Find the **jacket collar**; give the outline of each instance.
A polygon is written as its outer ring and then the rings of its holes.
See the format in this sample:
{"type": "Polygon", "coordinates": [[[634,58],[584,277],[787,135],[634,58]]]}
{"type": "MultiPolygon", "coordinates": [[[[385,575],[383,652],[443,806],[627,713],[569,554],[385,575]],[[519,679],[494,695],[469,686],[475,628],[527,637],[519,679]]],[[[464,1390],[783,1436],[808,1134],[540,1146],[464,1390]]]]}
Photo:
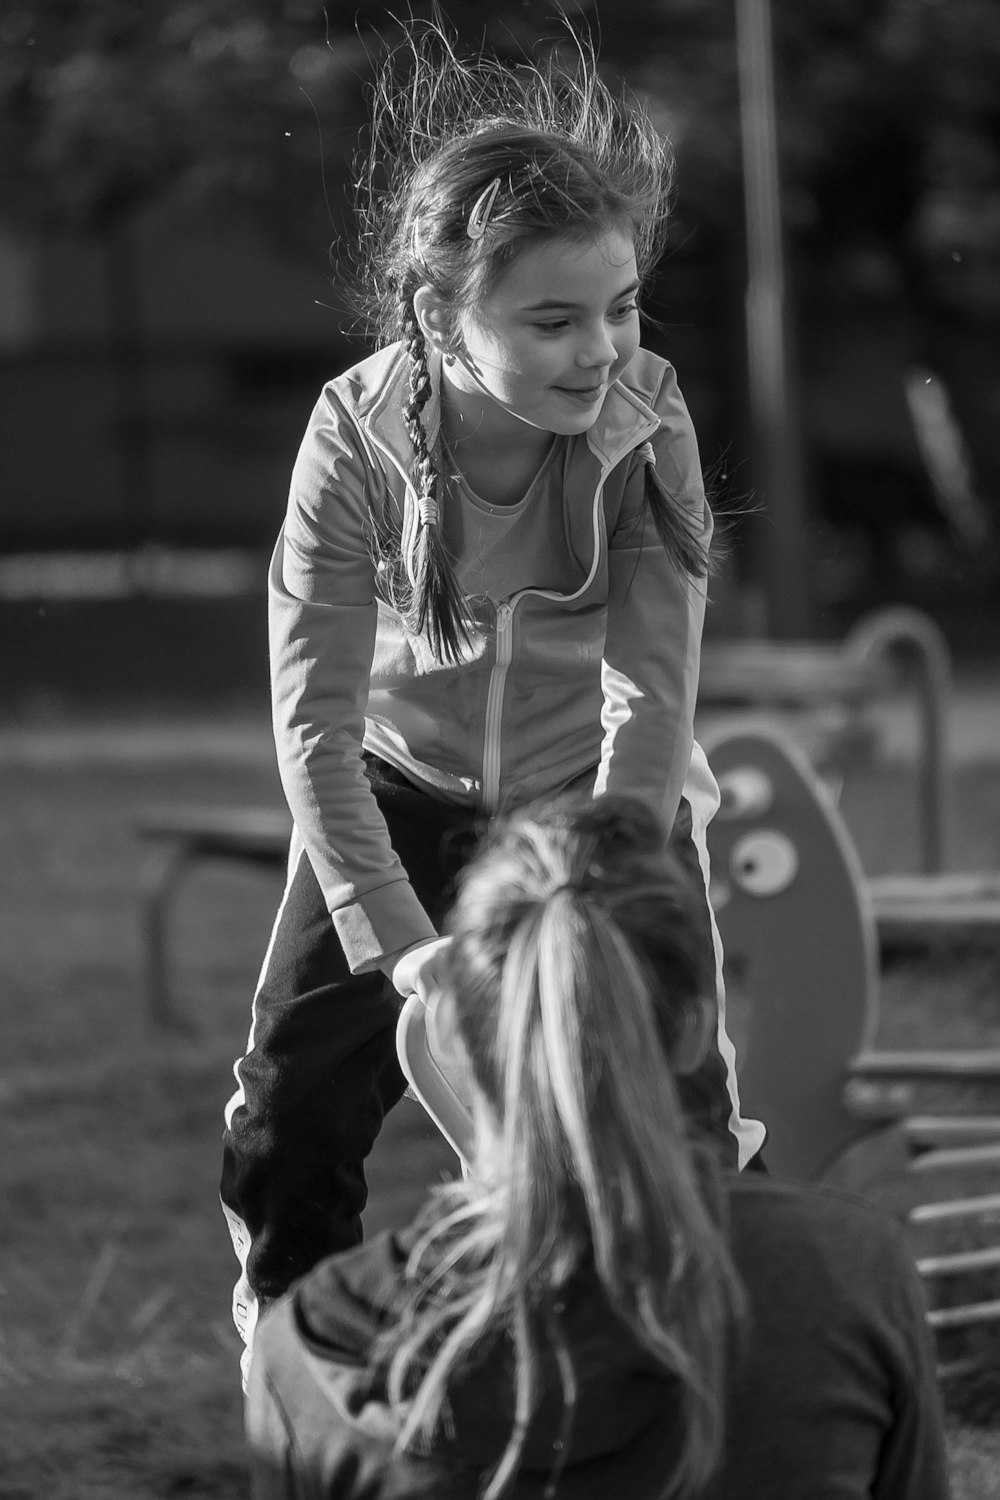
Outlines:
{"type": "MultiPolygon", "coordinates": [[[[413,467],[413,452],[403,412],[408,396],[408,361],[402,344],[397,342],[372,356],[352,372],[358,382],[357,417],[375,447],[388,452],[408,481],[413,467]]],[[[652,435],[660,425],[660,418],[650,404],[659,380],[653,379],[648,352],[640,350],[636,357],[610,389],[596,423],[586,433],[587,445],[601,464],[610,469],[628,452],[652,435]]],[[[422,418],[430,447],[437,441],[441,417],[440,395],[441,357],[432,351],[428,360],[433,391],[423,410],[422,418]]]]}

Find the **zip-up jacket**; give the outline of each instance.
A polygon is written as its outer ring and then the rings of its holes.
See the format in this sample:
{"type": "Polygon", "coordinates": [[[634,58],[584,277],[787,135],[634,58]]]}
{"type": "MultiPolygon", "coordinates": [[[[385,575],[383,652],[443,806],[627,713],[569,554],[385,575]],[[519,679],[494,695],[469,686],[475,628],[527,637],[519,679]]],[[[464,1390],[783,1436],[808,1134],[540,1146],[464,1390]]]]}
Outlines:
{"type": "MultiPolygon", "coordinates": [[[[654,461],[660,479],[706,540],[711,530],[693,427],[670,364],[642,349],[610,389],[597,422],[585,434],[567,439],[561,500],[566,546],[579,582],[567,592],[532,586],[479,608],[471,641],[458,665],[439,662],[384,598],[370,543],[372,526],[392,515],[401,524],[405,558],[416,539],[415,459],[402,408],[408,397],[408,357],[398,344],[368,358],[326,386],[312,415],[293,473],[288,512],[273,555],[269,583],[274,723],[281,779],[295,824],[294,840],[306,847],[352,970],[374,969],[385,956],[437,933],[409,884],[363,772],[362,749],[377,753],[435,796],[491,814],[592,778],[593,792],[622,791],[645,797],[669,827],[682,797],[711,802],[716,790],[702,757],[687,788],[705,598],[704,583],[682,574],[662,546],[644,501],[644,466],[654,461]]],[[[434,394],[422,413],[429,446],[436,443],[440,427],[439,364],[431,363],[434,394]]],[[[692,807],[694,825],[704,824],[712,809],[692,807]]]]}

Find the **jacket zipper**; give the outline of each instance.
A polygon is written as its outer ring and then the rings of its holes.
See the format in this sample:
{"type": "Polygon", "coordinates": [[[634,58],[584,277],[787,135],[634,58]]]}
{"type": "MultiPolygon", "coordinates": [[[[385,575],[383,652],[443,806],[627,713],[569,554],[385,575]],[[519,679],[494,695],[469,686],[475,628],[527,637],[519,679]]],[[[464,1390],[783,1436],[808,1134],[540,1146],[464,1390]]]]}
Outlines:
{"type": "MultiPolygon", "coordinates": [[[[495,813],[499,804],[500,791],[502,710],[506,679],[512,659],[513,630],[512,625],[514,610],[521,599],[530,595],[565,601],[574,600],[589,588],[600,560],[598,520],[604,485],[613,463],[605,461],[595,491],[592,510],[594,532],[594,559],[586,579],[580,589],[569,595],[560,595],[552,591],[536,588],[524,588],[510,600],[497,606],[496,627],[496,660],[490,676],[485,715],[483,768],[483,806],[488,815],[495,813]]],[[[628,451],[632,451],[657,428],[650,426],[628,451]]]]}
{"type": "Polygon", "coordinates": [[[506,602],[496,606],[496,658],[489,684],[485,715],[483,770],[483,810],[492,815],[498,808],[500,785],[502,710],[506,676],[512,657],[512,622],[514,605],[506,602]]]}
{"type": "MultiPolygon", "coordinates": [[[[593,563],[584,584],[571,595],[560,595],[548,590],[533,588],[522,589],[512,600],[497,606],[496,639],[496,660],[490,676],[485,716],[483,763],[483,808],[490,816],[497,811],[500,794],[502,711],[506,679],[512,658],[513,614],[518,601],[530,594],[557,600],[574,600],[589,587],[599,563],[600,552],[597,531],[597,519],[605,482],[609,471],[627,452],[631,452],[657,430],[659,424],[647,422],[628,448],[614,460],[604,461],[592,504],[592,517],[595,534],[593,563]]],[[[407,494],[412,496],[413,491],[405,470],[392,451],[380,442],[368,428],[366,434],[373,447],[387,458],[403,479],[407,494]]]]}

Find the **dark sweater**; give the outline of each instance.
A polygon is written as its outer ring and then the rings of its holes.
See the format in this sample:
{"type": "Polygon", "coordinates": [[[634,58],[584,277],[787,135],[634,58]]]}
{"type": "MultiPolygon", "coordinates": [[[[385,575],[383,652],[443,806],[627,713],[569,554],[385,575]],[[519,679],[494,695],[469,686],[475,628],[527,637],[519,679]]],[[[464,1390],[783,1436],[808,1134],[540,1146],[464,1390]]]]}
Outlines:
{"type": "MultiPolygon", "coordinates": [[[[734,1362],[727,1407],[726,1459],[705,1500],[943,1500],[948,1494],[938,1396],[919,1282],[898,1230],[877,1208],[843,1195],[786,1185],[754,1173],[733,1180],[728,1191],[732,1252],[748,1296],[749,1320],[743,1356],[734,1362]]],[[[500,1455],[510,1431],[509,1361],[502,1344],[482,1357],[448,1390],[452,1421],[426,1457],[393,1458],[395,1426],[381,1382],[368,1363],[372,1342],[398,1305],[409,1237],[385,1234],[355,1251],[324,1261],[267,1315],[258,1330],[246,1413],[255,1500],[425,1500],[475,1500],[484,1469],[500,1455]]],[[[676,1398],[673,1384],[633,1341],[586,1276],[568,1291],[562,1323],[575,1365],[579,1395],[556,1500],[641,1499],[659,1494],[676,1444],[676,1398]]],[[[551,1478],[562,1415],[561,1387],[552,1363],[516,1484],[509,1493],[518,1500],[542,1496],[551,1478]]]]}

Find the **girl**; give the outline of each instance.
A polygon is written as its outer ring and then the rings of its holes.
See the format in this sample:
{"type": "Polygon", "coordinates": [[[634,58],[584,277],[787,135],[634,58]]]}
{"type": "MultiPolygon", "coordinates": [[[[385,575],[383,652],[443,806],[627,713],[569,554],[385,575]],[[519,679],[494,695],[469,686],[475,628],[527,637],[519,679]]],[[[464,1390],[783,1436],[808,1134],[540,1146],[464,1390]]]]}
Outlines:
{"type": "Polygon", "coordinates": [[[711,1495],[712,1500],[944,1500],[947,1490],[933,1361],[917,1276],[894,1225],[860,1201],[777,1184],[760,1173],[720,1176],[717,1152],[687,1132],[677,1091],[703,1051],[714,971],[697,933],[697,895],[642,802],[610,796],[516,816],[465,875],[453,915],[438,1016],[469,1075],[474,1127],[468,1180],[437,1189],[413,1228],[325,1262],[262,1322],[251,1376],[247,1427],[256,1500],[450,1497],[635,1497],[711,1495]]]}
{"type": "MultiPolygon", "coordinates": [[[[259,1308],[326,1253],[357,1242],[366,1191],[362,1163],[403,1085],[392,1040],[400,996],[429,990],[444,947],[437,933],[451,883],[484,818],[570,787],[637,794],[672,827],[684,860],[704,880],[704,827],[716,804],[717,789],[692,733],[711,531],[693,430],[670,365],[640,349],[638,295],[660,249],[671,181],[671,154],[640,109],[615,102],[583,48],[576,73],[460,60],[438,30],[411,31],[403,81],[387,66],[378,87],[372,150],[364,197],[368,274],[382,349],[325,387],[298,455],[287,514],[269,573],[275,735],[282,781],[295,824],[287,883],[254,1003],[250,1040],[228,1108],[222,1198],[242,1269],[233,1306],[248,1346],[259,1308]]],[[[762,1126],[740,1120],[731,1051],[720,1013],[716,1043],[699,1074],[699,1106],[733,1160],[744,1164],[760,1145],[762,1126]]],[[[714,933],[706,898],[698,919],[709,952],[714,933]]]]}

